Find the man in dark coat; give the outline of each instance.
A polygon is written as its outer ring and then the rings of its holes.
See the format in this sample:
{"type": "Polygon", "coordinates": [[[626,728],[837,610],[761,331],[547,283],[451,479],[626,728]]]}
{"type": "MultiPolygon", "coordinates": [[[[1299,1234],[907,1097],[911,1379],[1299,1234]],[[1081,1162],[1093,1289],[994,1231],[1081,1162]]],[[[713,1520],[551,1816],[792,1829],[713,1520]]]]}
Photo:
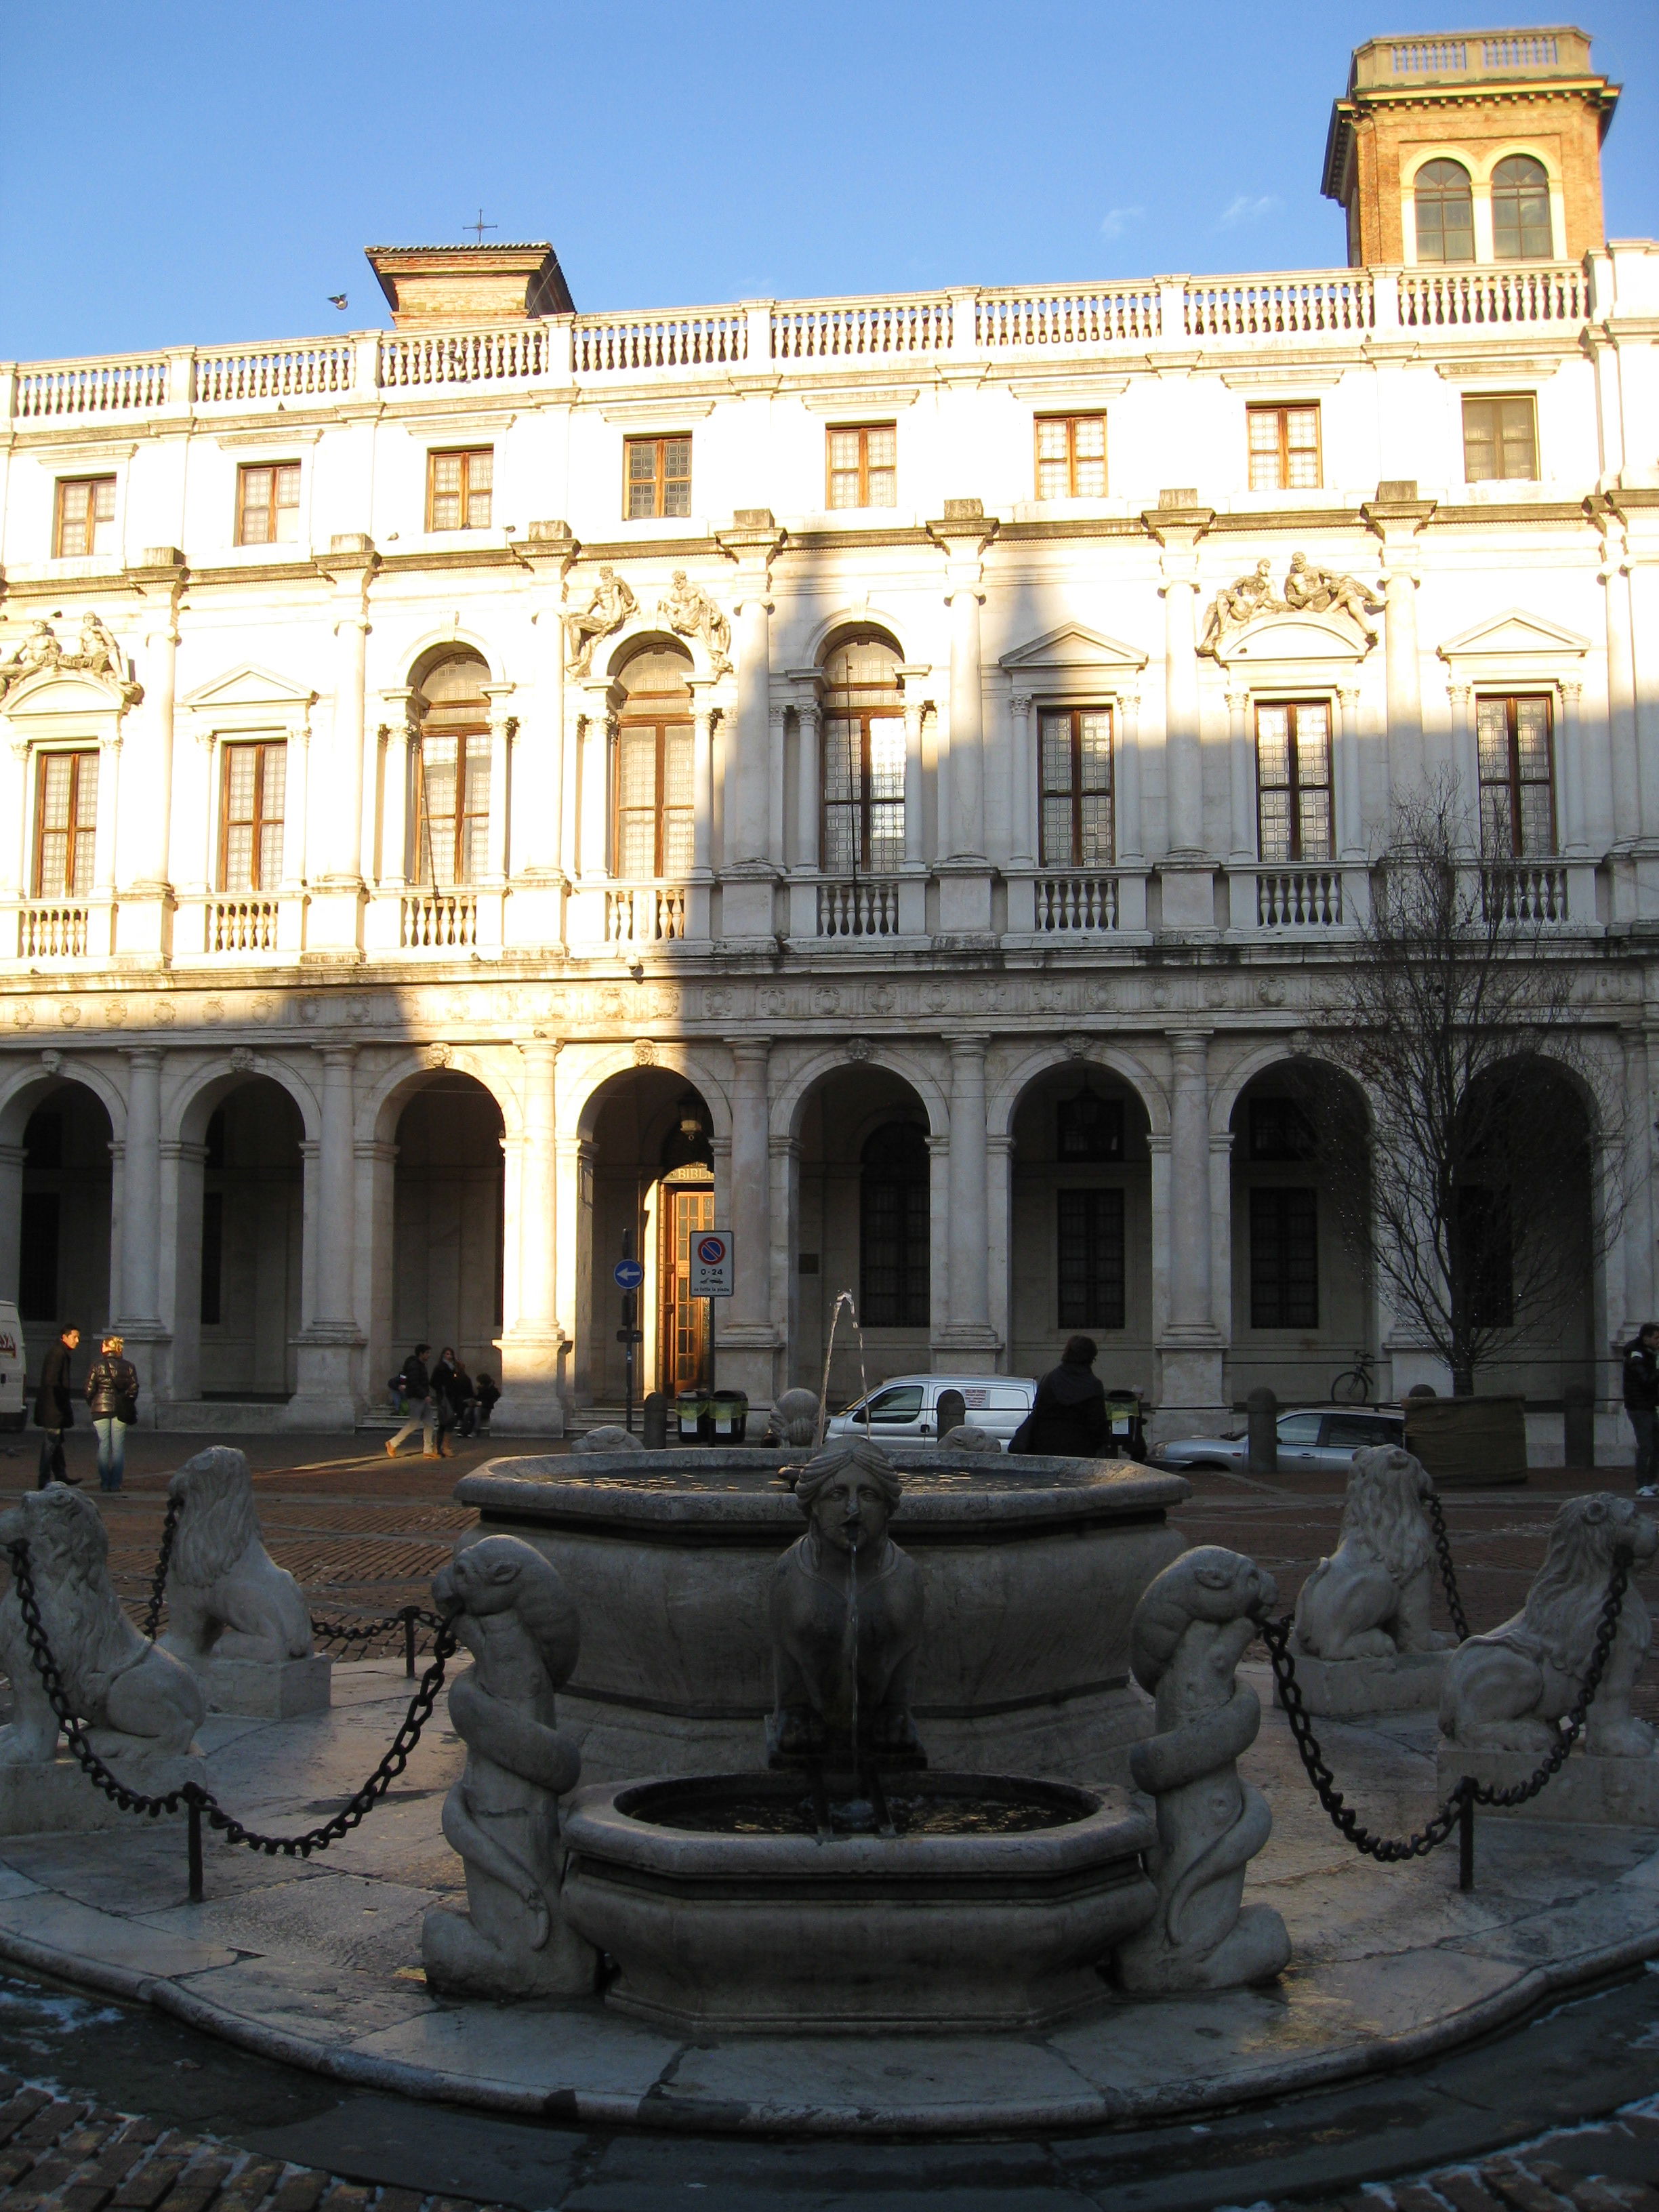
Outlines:
{"type": "Polygon", "coordinates": [[[70,1394],[71,1358],[81,1340],[78,1328],[71,1325],[64,1328],[57,1342],[45,1353],[40,1375],[34,1413],[35,1421],[44,1432],[39,1462],[37,1488],[45,1488],[52,1480],[76,1483],[80,1480],[67,1474],[64,1447],[64,1432],[73,1422],[73,1404],[70,1394]]]}
{"type": "Polygon", "coordinates": [[[1635,1476],[1636,1495],[1650,1498],[1659,1494],[1659,1325],[1650,1322],[1642,1327],[1636,1340],[1626,1348],[1622,1363],[1622,1379],[1625,1408],[1635,1435],[1637,1447],[1635,1476]]]}
{"type": "Polygon", "coordinates": [[[1031,1413],[1010,1443],[1010,1453],[1086,1457],[1107,1456],[1110,1449],[1103,1387],[1092,1370],[1098,1346],[1086,1336],[1074,1335],[1066,1342],[1060,1365],[1041,1378],[1031,1413]]]}

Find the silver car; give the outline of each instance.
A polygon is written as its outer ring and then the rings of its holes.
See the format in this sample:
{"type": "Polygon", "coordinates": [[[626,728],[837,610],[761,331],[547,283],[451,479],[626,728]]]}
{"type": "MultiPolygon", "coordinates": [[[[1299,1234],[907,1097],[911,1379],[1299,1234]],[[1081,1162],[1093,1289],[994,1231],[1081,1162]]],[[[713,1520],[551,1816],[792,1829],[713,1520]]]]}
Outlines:
{"type": "MultiPolygon", "coordinates": [[[[1295,1409],[1281,1413],[1277,1420],[1278,1458],[1279,1469],[1345,1472],[1355,1451],[1368,1447],[1404,1443],[1404,1414],[1395,1407],[1334,1409],[1328,1407],[1295,1409]]],[[[1249,1455],[1246,1433],[1242,1429],[1223,1437],[1199,1437],[1167,1442],[1153,1449],[1153,1463],[1174,1469],[1218,1468],[1247,1473],[1249,1455]]]]}
{"type": "Polygon", "coordinates": [[[938,1401],[942,1392],[955,1389],[964,1401],[966,1425],[994,1433],[1003,1450],[1030,1411],[1036,1389],[1036,1378],[980,1374],[929,1373],[893,1376],[826,1423],[828,1437],[864,1432],[867,1421],[871,1437],[881,1441],[932,1442],[938,1437],[938,1401]]]}

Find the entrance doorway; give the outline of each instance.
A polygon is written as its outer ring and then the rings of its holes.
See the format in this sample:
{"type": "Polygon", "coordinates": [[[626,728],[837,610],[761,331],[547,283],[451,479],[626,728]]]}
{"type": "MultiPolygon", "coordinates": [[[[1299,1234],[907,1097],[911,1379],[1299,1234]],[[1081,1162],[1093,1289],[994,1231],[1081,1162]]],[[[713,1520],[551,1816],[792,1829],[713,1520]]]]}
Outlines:
{"type": "Polygon", "coordinates": [[[668,1395],[707,1386],[709,1380],[709,1300],[690,1295],[692,1238],[714,1226],[714,1194],[712,1175],[698,1164],[674,1170],[660,1183],[659,1279],[660,1300],[659,1387],[668,1395]]]}

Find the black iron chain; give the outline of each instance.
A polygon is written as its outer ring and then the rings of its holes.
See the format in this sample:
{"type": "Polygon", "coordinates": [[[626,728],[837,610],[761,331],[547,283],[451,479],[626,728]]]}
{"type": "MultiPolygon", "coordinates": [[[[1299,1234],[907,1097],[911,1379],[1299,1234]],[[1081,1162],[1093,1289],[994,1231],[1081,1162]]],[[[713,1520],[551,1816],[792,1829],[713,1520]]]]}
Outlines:
{"type": "Polygon", "coordinates": [[[143,1632],[148,1641],[154,1642],[157,1633],[164,1598],[171,1555],[183,1502],[179,1497],[170,1497],[167,1505],[160,1549],[143,1626],[143,1632]]]}
{"type": "Polygon", "coordinates": [[[1440,1573],[1452,1626],[1460,1641],[1468,1640],[1470,1632],[1462,1601],[1444,1520],[1442,1502],[1438,1495],[1431,1491],[1426,1501],[1438,1559],[1440,1573]]]}
{"type": "Polygon", "coordinates": [[[1457,1826],[1464,1802],[1508,1808],[1538,1795],[1562,1766],[1582,1731],[1612,1651],[1628,1581],[1632,1553],[1623,1547],[1616,1551],[1590,1661],[1575,1707],[1559,1722],[1559,1739],[1539,1769],[1526,1782],[1506,1790],[1464,1778],[1420,1831],[1407,1838],[1389,1838],[1366,1830],[1339,1789],[1314,1733],[1289,1648],[1294,1616],[1259,1622],[1291,1733],[1310,1780],[1322,1807],[1335,1826],[1358,1852],[1388,1864],[1425,1856],[1445,1842],[1457,1826]]]}
{"type": "Polygon", "coordinates": [[[342,1640],[349,1643],[367,1642],[394,1628],[404,1627],[411,1622],[438,1631],[445,1626],[441,1615],[412,1605],[368,1623],[329,1622],[313,1616],[311,1625],[313,1636],[327,1640],[342,1640]]]}
{"type": "Polygon", "coordinates": [[[155,1796],[133,1789],[112,1771],[92,1748],[71,1707],[42,1623],[26,1540],[6,1545],[30,1654],[49,1702],[73,1755],[93,1783],[122,1810],[156,1816],[176,1814],[181,1804],[193,1808],[230,1842],[268,1855],[306,1858],[343,1838],[359,1824],[404,1769],[435,1704],[457,1639],[449,1624],[440,1622],[431,1664],[423,1674],[391,1746],[372,1774],[341,1810],[318,1827],[291,1837],[270,1836],[249,1828],[222,1808],[211,1792],[193,1780],[155,1796]]]}

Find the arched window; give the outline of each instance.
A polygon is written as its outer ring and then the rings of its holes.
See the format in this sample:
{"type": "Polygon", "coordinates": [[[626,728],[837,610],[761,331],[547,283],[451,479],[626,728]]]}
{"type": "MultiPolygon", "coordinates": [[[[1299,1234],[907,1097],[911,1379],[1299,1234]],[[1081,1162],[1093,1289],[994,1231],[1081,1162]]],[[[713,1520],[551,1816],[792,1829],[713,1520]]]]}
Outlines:
{"type": "Polygon", "coordinates": [[[926,1328],[929,1322],[929,1158],[925,1131],[910,1122],[894,1121],[878,1127],[865,1143],[860,1156],[860,1316],[866,1328],[926,1328]]]}
{"type": "Polygon", "coordinates": [[[1416,173],[1415,190],[1417,258],[1419,263],[1468,263],[1474,258],[1471,179],[1468,173],[1459,162],[1442,159],[1429,161],[1416,173]]]}
{"type": "Polygon", "coordinates": [[[490,798],[490,742],[488,703],[483,693],[489,670],[477,653],[465,653],[441,660],[427,672],[418,686],[420,729],[416,763],[416,883],[439,889],[472,884],[486,870],[490,798]]]}
{"type": "Polygon", "coordinates": [[[1492,175],[1492,200],[1494,255],[1499,260],[1550,258],[1553,250],[1548,179],[1542,163],[1531,157],[1514,155],[1498,162],[1492,175]]]}
{"type": "Polygon", "coordinates": [[[897,651],[884,638],[867,636],[845,641],[826,659],[823,757],[823,788],[822,866],[828,874],[893,873],[903,860],[905,740],[897,651]]]}
{"type": "Polygon", "coordinates": [[[686,682],[691,663],[679,649],[660,649],[639,653],[627,663],[620,679],[627,699],[617,727],[615,775],[615,874],[626,881],[683,876],[694,860],[694,734],[691,697],[686,682]]]}

